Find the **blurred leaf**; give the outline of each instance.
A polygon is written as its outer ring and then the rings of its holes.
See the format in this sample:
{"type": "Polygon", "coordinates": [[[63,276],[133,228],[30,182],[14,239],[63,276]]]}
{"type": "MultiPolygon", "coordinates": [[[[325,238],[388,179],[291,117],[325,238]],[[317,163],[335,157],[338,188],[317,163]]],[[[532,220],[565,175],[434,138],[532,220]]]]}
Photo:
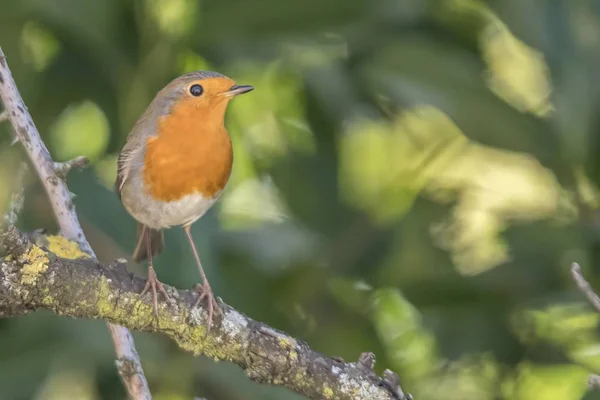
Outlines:
{"type": "Polygon", "coordinates": [[[290,217],[289,212],[284,205],[276,187],[269,180],[247,179],[234,188],[230,190],[223,196],[220,211],[220,215],[223,221],[223,227],[226,229],[239,229],[243,227],[248,228],[262,223],[269,222],[277,223],[287,221],[290,217]]]}
{"type": "Polygon", "coordinates": [[[150,13],[164,34],[174,39],[189,33],[193,27],[198,14],[198,3],[194,0],[145,0],[150,13]]]}
{"type": "Polygon", "coordinates": [[[60,116],[52,128],[51,135],[51,146],[57,160],[68,160],[82,155],[93,161],[103,154],[108,144],[109,129],[109,125],[105,115],[101,109],[94,103],[90,101],[85,101],[79,104],[69,106],[60,116]]]}
{"type": "Polygon", "coordinates": [[[23,59],[33,66],[36,71],[43,71],[53,60],[60,50],[61,45],[52,33],[33,21],[28,21],[23,28],[21,48],[23,59]]]}
{"type": "Polygon", "coordinates": [[[582,368],[574,365],[560,365],[546,366],[529,363],[525,363],[520,366],[514,383],[505,389],[508,398],[516,400],[528,400],[536,398],[552,400],[571,399],[578,399],[582,397],[586,390],[586,386],[581,382],[586,382],[588,372],[582,368]]]}
{"type": "Polygon", "coordinates": [[[76,369],[63,366],[51,372],[49,377],[35,398],[37,400],[61,400],[67,398],[74,398],[84,400],[99,400],[100,398],[95,390],[93,377],[90,372],[83,369],[76,369]]]}
{"type": "Polygon", "coordinates": [[[378,334],[384,345],[387,357],[391,360],[393,366],[406,379],[415,379],[424,377],[434,372],[438,361],[436,339],[423,328],[419,312],[395,289],[381,289],[376,291],[373,296],[373,321],[378,334]]]}
{"type": "Polygon", "coordinates": [[[543,54],[531,48],[511,34],[506,25],[493,14],[488,12],[489,23],[483,31],[480,39],[483,55],[488,65],[489,70],[487,76],[488,84],[495,93],[520,111],[527,111],[541,117],[547,116],[553,108],[549,100],[552,88],[550,80],[548,67],[544,60],[543,54]]]}
{"type": "Polygon", "coordinates": [[[529,343],[540,341],[546,341],[563,350],[573,361],[594,371],[600,371],[600,358],[598,354],[600,347],[597,333],[598,323],[600,318],[596,312],[589,309],[588,305],[580,304],[565,305],[559,304],[543,310],[527,310],[516,316],[512,322],[522,341],[529,343]]]}
{"type": "Polygon", "coordinates": [[[406,213],[418,194],[441,169],[445,169],[457,151],[463,147],[466,141],[460,131],[438,110],[428,107],[421,107],[398,116],[393,125],[389,127],[383,123],[368,122],[353,126],[350,132],[343,136],[340,148],[341,191],[348,200],[369,213],[378,221],[389,223],[406,213]]]}
{"type": "Polygon", "coordinates": [[[518,154],[473,144],[464,148],[462,154],[457,154],[456,162],[451,164],[437,176],[430,192],[435,195],[436,191],[441,190],[446,199],[448,191],[459,197],[452,216],[447,223],[437,225],[433,231],[437,241],[442,247],[452,251],[455,264],[460,272],[466,274],[478,274],[510,260],[510,256],[508,246],[499,234],[504,230],[509,222],[553,218],[566,222],[573,219],[577,213],[570,194],[562,188],[554,175],[528,154],[518,154]]]}

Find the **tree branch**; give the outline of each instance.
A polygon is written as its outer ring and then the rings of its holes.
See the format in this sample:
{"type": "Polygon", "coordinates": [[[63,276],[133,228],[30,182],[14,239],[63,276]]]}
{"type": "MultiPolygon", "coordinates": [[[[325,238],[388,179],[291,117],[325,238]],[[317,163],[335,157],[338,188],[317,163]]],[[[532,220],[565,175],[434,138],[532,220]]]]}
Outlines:
{"type": "Polygon", "coordinates": [[[588,387],[591,389],[596,390],[600,389],[600,376],[595,374],[593,374],[589,376],[588,381],[588,387]]]}
{"type": "Polygon", "coordinates": [[[83,156],[79,156],[72,160],[65,162],[54,162],[54,168],[55,172],[60,178],[64,180],[67,176],[70,171],[75,168],[84,168],[90,162],[87,158],[83,156]]]}
{"type": "MultiPolygon", "coordinates": [[[[580,265],[577,263],[572,263],[571,268],[571,274],[579,289],[586,297],[591,306],[600,314],[600,297],[596,294],[591,286],[587,281],[583,275],[580,265]]],[[[588,377],[588,387],[591,389],[596,390],[600,389],[600,376],[593,374],[588,377]]]]}
{"type": "Polygon", "coordinates": [[[160,299],[157,319],[154,314],[151,295],[139,296],[146,281],[127,272],[125,260],[119,260],[108,266],[101,265],[81,250],[76,243],[59,236],[34,234],[31,240],[13,227],[0,237],[10,255],[0,262],[0,316],[18,315],[44,308],[69,317],[102,319],[139,331],[160,332],[174,341],[183,349],[198,355],[202,354],[217,360],[231,361],[243,368],[251,379],[258,382],[284,386],[311,399],[366,400],[409,400],[400,387],[397,375],[387,370],[382,380],[374,371],[375,355],[365,352],[356,363],[346,363],[342,360],[329,358],[313,350],[305,343],[252,319],[222,303],[223,316],[216,316],[210,332],[206,332],[206,314],[203,309],[194,306],[197,295],[195,291],[183,291],[164,285],[173,302],[160,299]]]}
{"type": "Polygon", "coordinates": [[[580,265],[577,263],[573,263],[571,267],[571,274],[577,285],[580,291],[585,295],[589,302],[596,311],[600,313],[600,298],[594,291],[583,275],[581,269],[580,265]]]}
{"type": "MultiPolygon", "coordinates": [[[[4,111],[0,117],[8,118],[13,128],[16,140],[22,143],[48,195],[61,230],[63,236],[77,242],[84,252],[95,258],[95,254],[86,239],[76,214],[69,190],[62,179],[71,168],[82,163],[81,158],[69,163],[57,164],[53,161],[49,152],[41,138],[18,90],[1,47],[0,49],[0,97],[4,105],[4,111]]],[[[150,400],[151,396],[131,334],[125,328],[108,325],[117,355],[117,368],[130,397],[136,400],[150,400]],[[120,366],[127,365],[135,365],[134,373],[126,373],[120,366]]]]}

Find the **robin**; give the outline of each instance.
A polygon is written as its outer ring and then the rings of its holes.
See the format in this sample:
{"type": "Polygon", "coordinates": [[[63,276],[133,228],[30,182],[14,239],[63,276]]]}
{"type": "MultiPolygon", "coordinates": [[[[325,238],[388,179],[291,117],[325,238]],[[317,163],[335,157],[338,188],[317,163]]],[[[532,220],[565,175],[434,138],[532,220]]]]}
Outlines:
{"type": "Polygon", "coordinates": [[[157,299],[159,291],[168,300],[168,296],[153,267],[153,257],[159,254],[164,247],[163,230],[175,226],[181,226],[186,234],[200,272],[203,283],[195,287],[199,293],[195,306],[205,298],[208,303],[208,330],[211,326],[214,311],[221,312],[205,274],[191,232],[191,225],[204,215],[219,197],[229,180],[233,159],[232,144],[227,130],[223,124],[228,102],[236,96],[254,90],[250,85],[236,85],[233,80],[217,72],[205,71],[195,71],[176,78],[159,92],[133,127],[119,156],[116,184],[116,190],[126,210],[138,222],[137,237],[133,260],[137,262],[147,259],[149,265],[147,282],[140,295],[152,291],[154,311],[157,316],[157,299]]]}

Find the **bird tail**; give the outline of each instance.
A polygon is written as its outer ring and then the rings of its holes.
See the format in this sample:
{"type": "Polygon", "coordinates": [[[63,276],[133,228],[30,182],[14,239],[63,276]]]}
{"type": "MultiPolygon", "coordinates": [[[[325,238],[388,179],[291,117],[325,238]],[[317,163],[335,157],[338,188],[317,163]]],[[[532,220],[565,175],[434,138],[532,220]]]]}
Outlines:
{"type": "Polygon", "coordinates": [[[137,231],[136,247],[133,253],[133,260],[136,262],[140,262],[149,258],[148,251],[148,239],[149,237],[152,256],[158,255],[164,249],[164,235],[162,231],[153,229],[143,224],[138,224],[137,231]],[[151,231],[148,237],[147,231],[151,231]]]}

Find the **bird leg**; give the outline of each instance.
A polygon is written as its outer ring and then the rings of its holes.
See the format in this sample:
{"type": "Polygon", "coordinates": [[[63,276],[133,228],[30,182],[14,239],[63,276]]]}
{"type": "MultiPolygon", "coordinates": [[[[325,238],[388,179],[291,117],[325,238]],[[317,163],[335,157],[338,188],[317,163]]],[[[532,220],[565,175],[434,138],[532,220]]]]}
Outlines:
{"type": "Polygon", "coordinates": [[[158,290],[162,293],[166,300],[169,300],[168,294],[165,289],[162,283],[158,279],[155,271],[153,267],[153,259],[151,245],[151,233],[149,228],[146,228],[145,234],[146,236],[147,251],[149,263],[148,274],[148,278],[144,288],[139,296],[143,296],[148,290],[152,290],[153,302],[153,308],[155,316],[158,321],[158,290]]]}
{"type": "Polygon", "coordinates": [[[199,296],[194,305],[195,308],[202,300],[206,299],[208,311],[208,324],[207,333],[209,332],[212,325],[213,314],[216,312],[218,314],[222,314],[221,308],[216,301],[210,285],[201,264],[200,258],[195,246],[191,232],[191,226],[189,225],[183,227],[189,241],[197,264],[203,281],[202,285],[198,284],[195,289],[199,292],[199,296]]]}

